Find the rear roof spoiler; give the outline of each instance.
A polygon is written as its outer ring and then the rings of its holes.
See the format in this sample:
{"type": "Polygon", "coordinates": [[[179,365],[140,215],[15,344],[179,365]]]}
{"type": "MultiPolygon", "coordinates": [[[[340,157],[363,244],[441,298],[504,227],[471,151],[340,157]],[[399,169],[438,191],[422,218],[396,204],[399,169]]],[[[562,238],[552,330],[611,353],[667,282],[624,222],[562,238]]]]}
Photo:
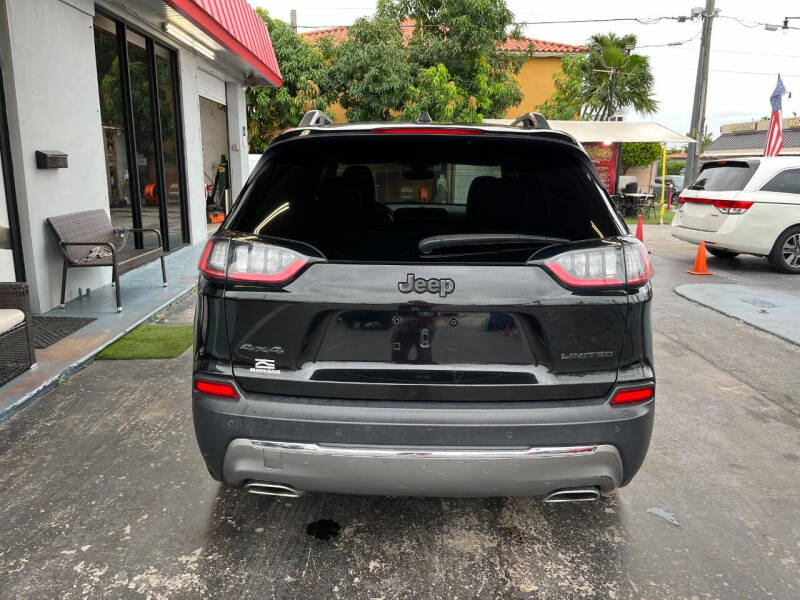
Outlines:
{"type": "Polygon", "coordinates": [[[533,112],[528,112],[517,117],[511,124],[511,126],[516,126],[528,129],[551,129],[547,120],[541,113],[533,112]]]}

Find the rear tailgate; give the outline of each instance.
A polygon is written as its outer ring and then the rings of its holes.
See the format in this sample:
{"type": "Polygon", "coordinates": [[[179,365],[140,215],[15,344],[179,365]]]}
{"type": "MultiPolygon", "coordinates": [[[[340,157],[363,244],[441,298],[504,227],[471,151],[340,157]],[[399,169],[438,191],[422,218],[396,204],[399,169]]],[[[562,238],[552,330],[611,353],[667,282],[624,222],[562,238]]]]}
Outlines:
{"type": "Polygon", "coordinates": [[[226,325],[234,375],[244,390],[271,394],[365,400],[490,401],[570,399],[603,396],[615,382],[626,332],[627,298],[625,272],[643,260],[640,247],[630,256],[622,250],[634,242],[619,240],[624,232],[586,154],[573,143],[553,134],[501,133],[468,128],[379,128],[346,133],[321,131],[274,144],[222,230],[231,241],[230,256],[219,250],[219,277],[228,264],[225,298],[226,325]]]}
{"type": "Polygon", "coordinates": [[[719,207],[727,207],[736,202],[740,194],[752,177],[758,165],[758,161],[731,161],[724,160],[705,163],[691,185],[680,194],[679,207],[675,221],[676,226],[702,231],[717,232],[728,214],[719,207]]]}
{"type": "Polygon", "coordinates": [[[593,296],[570,292],[539,266],[498,266],[491,269],[460,265],[385,265],[317,263],[310,266],[303,274],[278,292],[246,286],[229,287],[225,299],[229,340],[235,378],[245,390],[263,393],[372,400],[491,401],[565,399],[603,396],[614,385],[625,331],[627,300],[625,291],[606,292],[593,296]],[[417,288],[425,291],[403,292],[411,277],[417,288]]]}
{"type": "Polygon", "coordinates": [[[685,190],[680,198],[677,216],[679,226],[691,229],[712,232],[718,231],[727,216],[714,205],[714,201],[735,201],[740,192],[736,191],[716,191],[712,193],[692,190],[685,190]]]}

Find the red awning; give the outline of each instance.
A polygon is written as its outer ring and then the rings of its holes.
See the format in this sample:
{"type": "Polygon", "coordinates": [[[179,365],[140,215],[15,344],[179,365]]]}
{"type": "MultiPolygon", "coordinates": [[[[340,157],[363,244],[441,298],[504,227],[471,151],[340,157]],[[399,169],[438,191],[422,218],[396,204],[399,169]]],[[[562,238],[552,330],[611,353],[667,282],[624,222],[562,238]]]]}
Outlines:
{"type": "Polygon", "coordinates": [[[281,75],[266,25],[253,8],[249,6],[246,0],[163,0],[169,5],[206,33],[229,51],[239,56],[252,66],[255,71],[275,86],[281,86],[281,75]]]}

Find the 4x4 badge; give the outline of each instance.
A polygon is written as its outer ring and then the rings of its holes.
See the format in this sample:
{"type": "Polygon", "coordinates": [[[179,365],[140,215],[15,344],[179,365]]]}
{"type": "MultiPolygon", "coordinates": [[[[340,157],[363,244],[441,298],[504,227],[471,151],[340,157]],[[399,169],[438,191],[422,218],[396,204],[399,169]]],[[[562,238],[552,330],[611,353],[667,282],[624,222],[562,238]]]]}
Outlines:
{"type": "Polygon", "coordinates": [[[403,293],[407,294],[413,292],[420,294],[425,293],[432,293],[437,294],[441,297],[444,297],[451,293],[455,290],[455,283],[453,279],[447,278],[434,278],[428,279],[416,278],[413,273],[408,273],[406,281],[398,282],[398,290],[403,293]]]}

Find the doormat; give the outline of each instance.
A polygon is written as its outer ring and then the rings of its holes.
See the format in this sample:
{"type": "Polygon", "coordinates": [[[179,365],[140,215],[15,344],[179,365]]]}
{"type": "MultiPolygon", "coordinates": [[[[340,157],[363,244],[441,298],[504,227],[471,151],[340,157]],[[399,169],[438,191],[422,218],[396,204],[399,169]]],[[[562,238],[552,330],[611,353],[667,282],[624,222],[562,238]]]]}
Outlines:
{"type": "Polygon", "coordinates": [[[35,349],[43,349],[48,347],[97,319],[94,318],[58,317],[31,316],[31,325],[33,336],[33,341],[35,349]]]}

